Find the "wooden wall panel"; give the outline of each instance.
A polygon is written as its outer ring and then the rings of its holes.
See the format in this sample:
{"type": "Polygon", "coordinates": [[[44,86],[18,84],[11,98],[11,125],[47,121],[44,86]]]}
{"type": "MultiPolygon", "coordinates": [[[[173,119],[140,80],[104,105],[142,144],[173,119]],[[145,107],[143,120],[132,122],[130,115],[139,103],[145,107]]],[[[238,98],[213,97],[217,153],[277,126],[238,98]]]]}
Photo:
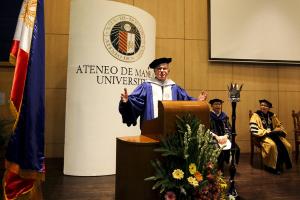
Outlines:
{"type": "Polygon", "coordinates": [[[64,143],[47,143],[45,147],[45,154],[46,158],[60,158],[64,157],[64,143]]]}
{"type": "Polygon", "coordinates": [[[293,131],[294,129],[292,115],[292,110],[295,110],[296,112],[300,110],[300,105],[299,101],[300,97],[300,92],[281,92],[280,90],[279,95],[279,112],[280,116],[279,116],[282,123],[288,134],[287,138],[291,143],[294,147],[294,135],[293,131]]]}
{"type": "Polygon", "coordinates": [[[45,30],[46,34],[50,33],[59,34],[68,34],[69,32],[69,25],[70,5],[70,0],[46,0],[45,3],[45,30]]]}
{"type": "Polygon", "coordinates": [[[244,85],[244,90],[252,90],[252,91],[256,90],[277,91],[278,89],[278,71],[277,67],[268,66],[260,65],[254,66],[256,65],[248,65],[234,64],[233,67],[233,80],[238,83],[243,83],[244,85]]]}
{"type": "Polygon", "coordinates": [[[159,38],[184,38],[184,1],[182,0],[153,0],[149,1],[143,0],[135,0],[134,5],[138,7],[143,9],[153,15],[156,20],[157,26],[156,28],[157,32],[156,36],[159,38]]]}
{"type": "Polygon", "coordinates": [[[239,135],[237,135],[236,138],[236,142],[239,146],[240,147],[240,151],[241,153],[250,152],[250,140],[248,139],[249,140],[244,140],[239,138],[239,135]]]}
{"type": "Polygon", "coordinates": [[[0,91],[5,93],[5,99],[8,100],[10,95],[10,91],[11,89],[12,83],[14,72],[14,67],[0,67],[0,91]]]}
{"type": "Polygon", "coordinates": [[[134,6],[138,7],[144,10],[150,14],[155,18],[156,22],[157,24],[158,22],[158,4],[159,0],[153,0],[149,1],[141,0],[134,0],[134,6]]]}
{"type": "Polygon", "coordinates": [[[172,78],[175,82],[183,87],[184,87],[184,40],[180,39],[157,39],[156,44],[156,57],[172,57],[172,62],[170,66],[170,70],[171,70],[170,74],[170,78],[172,78]]]}
{"type": "Polygon", "coordinates": [[[45,39],[46,41],[46,88],[66,88],[67,73],[68,51],[68,35],[60,35],[48,34],[45,39]]]}
{"type": "Polygon", "coordinates": [[[65,124],[65,106],[66,100],[65,98],[66,92],[67,69],[68,53],[69,21],[70,9],[70,0],[53,0],[51,1],[45,1],[45,28],[46,34],[45,38],[46,68],[46,95],[45,138],[45,151],[46,157],[63,157],[65,124]]]}
{"type": "MultiPolygon", "coordinates": [[[[13,119],[13,116],[11,112],[9,100],[10,98],[10,94],[12,83],[14,71],[14,68],[12,67],[0,67],[0,90],[1,94],[0,111],[0,120],[9,119],[13,119]]],[[[13,125],[14,124],[10,125],[13,126],[13,125]]],[[[0,134],[2,134],[1,131],[0,134]]]]}
{"type": "Polygon", "coordinates": [[[193,90],[185,89],[188,94],[193,97],[197,98],[199,96],[200,92],[200,90],[193,90]]]}
{"type": "Polygon", "coordinates": [[[157,37],[160,38],[184,38],[184,1],[182,0],[160,0],[158,1],[157,24],[157,37]]]}
{"type": "Polygon", "coordinates": [[[206,77],[208,72],[208,68],[207,55],[205,50],[207,45],[207,41],[195,40],[185,40],[185,88],[188,89],[195,90],[193,89],[203,90],[201,89],[207,90],[208,86],[208,80],[206,77]]]}
{"type": "Polygon", "coordinates": [[[208,80],[208,90],[227,90],[227,85],[231,83],[232,81],[232,65],[227,63],[209,63],[208,68],[207,78],[208,80]]]}
{"type": "MultiPolygon", "coordinates": [[[[45,132],[46,148],[47,150],[47,146],[57,144],[63,145],[64,144],[65,128],[65,113],[66,97],[66,93],[65,89],[47,89],[46,92],[46,113],[45,120],[46,118],[45,132]]],[[[55,155],[53,155],[49,152],[50,153],[45,156],[51,157],[55,157],[55,155]]],[[[62,153],[64,152],[59,152],[62,153]]]]}
{"type": "Polygon", "coordinates": [[[207,40],[208,38],[208,20],[207,16],[208,14],[207,5],[207,1],[205,0],[185,0],[185,25],[184,23],[185,31],[185,38],[188,39],[198,39],[207,40]]]}
{"type": "Polygon", "coordinates": [[[283,66],[278,68],[278,77],[279,91],[300,91],[300,67],[298,66],[283,66]]]}

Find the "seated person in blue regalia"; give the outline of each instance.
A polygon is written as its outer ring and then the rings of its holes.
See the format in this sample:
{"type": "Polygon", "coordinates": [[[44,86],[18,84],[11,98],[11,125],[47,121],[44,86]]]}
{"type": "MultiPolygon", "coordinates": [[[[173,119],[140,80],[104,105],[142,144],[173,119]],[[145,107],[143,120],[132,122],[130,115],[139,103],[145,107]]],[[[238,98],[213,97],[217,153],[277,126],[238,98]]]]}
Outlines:
{"type": "Polygon", "coordinates": [[[168,77],[170,71],[169,64],[172,60],[171,58],[160,58],[155,60],[148,66],[152,69],[154,69],[155,78],[150,79],[141,84],[140,84],[129,96],[125,87],[124,91],[121,95],[121,99],[119,105],[119,111],[122,116],[123,123],[125,123],[129,126],[132,125],[136,125],[137,119],[140,116],[141,125],[144,120],[151,120],[158,117],[158,101],[165,100],[198,100],[202,101],[206,99],[207,93],[202,91],[198,98],[199,99],[189,96],[186,91],[169,78],[168,77]]]}
{"type": "MultiPolygon", "coordinates": [[[[230,154],[232,133],[230,124],[229,119],[225,112],[222,111],[222,106],[223,100],[219,99],[216,98],[209,101],[210,105],[211,105],[210,118],[210,129],[211,133],[221,147],[223,147],[223,150],[220,155],[218,161],[219,168],[223,170],[224,161],[225,162],[229,163],[230,154]]],[[[239,157],[239,148],[237,144],[236,147],[235,151],[236,155],[236,161],[238,161],[239,157]]]]}

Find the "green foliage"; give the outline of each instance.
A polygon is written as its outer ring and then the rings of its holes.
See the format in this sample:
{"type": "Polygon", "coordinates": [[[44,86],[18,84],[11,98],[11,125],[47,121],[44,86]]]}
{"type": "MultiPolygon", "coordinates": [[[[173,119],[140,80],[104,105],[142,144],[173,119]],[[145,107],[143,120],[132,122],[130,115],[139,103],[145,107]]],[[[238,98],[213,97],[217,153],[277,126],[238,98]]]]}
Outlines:
{"type": "Polygon", "coordinates": [[[181,118],[177,116],[177,131],[162,139],[160,147],[154,150],[161,153],[161,159],[157,159],[151,162],[151,163],[155,170],[155,175],[144,180],[149,180],[156,181],[152,189],[160,189],[161,194],[169,191],[173,191],[177,197],[176,199],[196,199],[195,196],[201,196],[203,192],[210,191],[208,192],[219,193],[214,195],[220,196],[221,188],[221,184],[225,183],[221,174],[217,169],[217,160],[221,150],[215,143],[209,130],[206,130],[203,124],[195,117],[189,114],[181,118]],[[176,169],[183,171],[183,175],[179,173],[182,177],[174,175],[176,169]],[[195,169],[191,171],[191,166],[195,166],[195,169]]]}

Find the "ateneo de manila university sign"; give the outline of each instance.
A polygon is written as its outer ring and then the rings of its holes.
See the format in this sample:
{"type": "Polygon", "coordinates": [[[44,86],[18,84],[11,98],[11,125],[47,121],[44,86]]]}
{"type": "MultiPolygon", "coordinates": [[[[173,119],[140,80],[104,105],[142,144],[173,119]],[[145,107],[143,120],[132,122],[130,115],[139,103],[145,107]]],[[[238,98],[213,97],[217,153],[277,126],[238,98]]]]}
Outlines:
{"type": "Polygon", "coordinates": [[[69,44],[67,79],[66,110],[65,135],[64,166],[64,174],[68,175],[83,176],[93,176],[114,174],[116,161],[116,137],[135,135],[140,134],[139,125],[135,127],[128,127],[122,123],[122,118],[118,111],[118,107],[121,92],[126,88],[131,92],[138,85],[153,75],[148,66],[155,57],[155,32],[156,26],[154,18],[146,12],[138,8],[129,5],[111,1],[87,0],[71,1],[69,44]]]}

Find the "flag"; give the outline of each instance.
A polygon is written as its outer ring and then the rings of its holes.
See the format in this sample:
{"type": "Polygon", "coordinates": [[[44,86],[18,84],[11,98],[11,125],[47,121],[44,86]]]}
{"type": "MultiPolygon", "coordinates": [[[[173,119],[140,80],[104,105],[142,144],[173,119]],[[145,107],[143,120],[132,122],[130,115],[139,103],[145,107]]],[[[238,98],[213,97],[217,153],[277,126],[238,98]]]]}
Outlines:
{"type": "MultiPolygon", "coordinates": [[[[32,199],[32,195],[36,195],[40,181],[44,179],[45,171],[44,158],[44,145],[45,93],[45,45],[44,22],[44,0],[24,0],[22,6],[19,16],[11,50],[10,60],[15,65],[15,69],[10,99],[12,108],[16,117],[14,128],[6,150],[5,161],[6,171],[3,178],[4,200],[32,199]]],[[[41,199],[40,196],[35,198],[41,199]]]]}

